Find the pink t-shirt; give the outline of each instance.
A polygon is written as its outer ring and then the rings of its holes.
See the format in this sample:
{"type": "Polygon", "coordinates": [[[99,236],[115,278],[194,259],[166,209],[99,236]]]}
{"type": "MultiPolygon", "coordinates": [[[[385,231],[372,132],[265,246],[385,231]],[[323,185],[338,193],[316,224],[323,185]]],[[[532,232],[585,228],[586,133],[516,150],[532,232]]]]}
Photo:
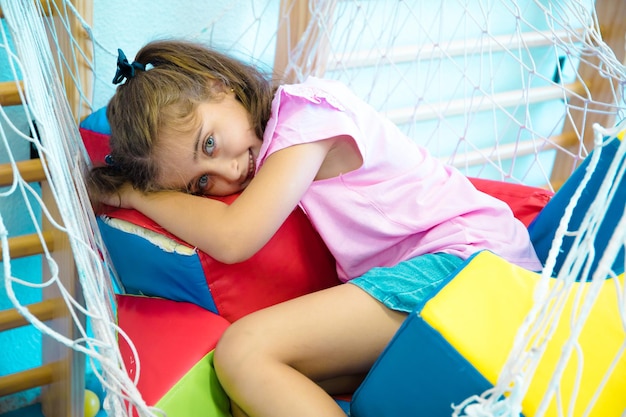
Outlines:
{"type": "Polygon", "coordinates": [[[489,250],[514,263],[532,270],[541,268],[524,225],[516,219],[506,204],[475,189],[468,179],[457,170],[443,164],[409,139],[398,128],[353,94],[341,82],[312,78],[301,84],[280,86],[272,103],[272,115],[265,130],[262,147],[257,162],[257,171],[262,166],[265,159],[274,152],[293,145],[321,140],[340,135],[348,135],[355,141],[364,162],[360,168],[333,178],[315,181],[303,196],[300,204],[336,259],[339,277],[344,281],[357,277],[376,266],[388,266],[427,253],[443,252],[466,258],[480,250],[489,250]]]}

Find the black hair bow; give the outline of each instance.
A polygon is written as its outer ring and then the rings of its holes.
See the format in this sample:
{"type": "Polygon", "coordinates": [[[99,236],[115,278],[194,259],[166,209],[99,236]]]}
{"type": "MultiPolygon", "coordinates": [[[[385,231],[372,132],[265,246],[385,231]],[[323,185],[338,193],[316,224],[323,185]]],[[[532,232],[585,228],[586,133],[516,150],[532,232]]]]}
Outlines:
{"type": "Polygon", "coordinates": [[[112,80],[113,84],[118,84],[135,76],[135,71],[140,70],[145,71],[146,69],[145,65],[135,61],[131,65],[128,61],[125,55],[121,49],[118,49],[117,68],[113,81],[112,80]]]}

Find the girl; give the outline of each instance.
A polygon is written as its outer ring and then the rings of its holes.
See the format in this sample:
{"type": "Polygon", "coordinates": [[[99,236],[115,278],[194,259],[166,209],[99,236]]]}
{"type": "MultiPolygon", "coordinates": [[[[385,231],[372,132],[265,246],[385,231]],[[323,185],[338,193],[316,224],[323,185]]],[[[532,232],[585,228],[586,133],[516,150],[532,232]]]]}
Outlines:
{"type": "Polygon", "coordinates": [[[215,367],[223,387],[231,398],[233,416],[345,416],[330,395],[354,391],[408,314],[474,252],[488,249],[513,262],[533,270],[541,268],[523,225],[515,219],[507,205],[476,190],[462,174],[436,160],[338,82],[312,78],[301,84],[273,87],[256,69],[194,43],[162,41],[145,45],[131,65],[120,52],[115,82],[122,82],[107,108],[112,132],[109,165],[92,170],[91,187],[94,199],[111,205],[137,209],[173,233],[224,263],[242,262],[263,247],[297,204],[302,207],[336,259],[339,278],[348,283],[255,312],[230,326],[215,350],[215,367]],[[225,195],[242,192],[230,206],[194,195],[225,195]]]}

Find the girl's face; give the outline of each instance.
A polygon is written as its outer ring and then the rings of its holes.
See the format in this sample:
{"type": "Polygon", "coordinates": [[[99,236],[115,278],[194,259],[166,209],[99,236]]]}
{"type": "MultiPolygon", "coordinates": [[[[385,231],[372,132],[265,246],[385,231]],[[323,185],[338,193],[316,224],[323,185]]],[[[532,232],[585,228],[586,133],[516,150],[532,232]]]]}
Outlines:
{"type": "Polygon", "coordinates": [[[256,135],[250,124],[247,111],[232,92],[227,92],[221,100],[202,103],[198,106],[191,129],[186,129],[167,131],[159,137],[159,146],[156,155],[161,165],[159,183],[166,188],[183,189],[195,194],[219,196],[225,196],[242,191],[250,182],[255,172],[255,164],[262,142],[256,135]]]}

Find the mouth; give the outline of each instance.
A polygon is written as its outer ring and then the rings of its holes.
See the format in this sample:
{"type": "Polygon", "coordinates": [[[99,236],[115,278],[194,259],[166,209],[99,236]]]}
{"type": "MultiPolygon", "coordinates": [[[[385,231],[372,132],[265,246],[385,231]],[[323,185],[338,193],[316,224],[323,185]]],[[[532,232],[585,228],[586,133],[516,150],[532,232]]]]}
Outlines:
{"type": "Polygon", "coordinates": [[[245,183],[251,180],[254,175],[255,171],[255,162],[253,154],[251,149],[249,149],[248,152],[249,156],[248,161],[248,170],[243,182],[244,183],[245,183]]]}

